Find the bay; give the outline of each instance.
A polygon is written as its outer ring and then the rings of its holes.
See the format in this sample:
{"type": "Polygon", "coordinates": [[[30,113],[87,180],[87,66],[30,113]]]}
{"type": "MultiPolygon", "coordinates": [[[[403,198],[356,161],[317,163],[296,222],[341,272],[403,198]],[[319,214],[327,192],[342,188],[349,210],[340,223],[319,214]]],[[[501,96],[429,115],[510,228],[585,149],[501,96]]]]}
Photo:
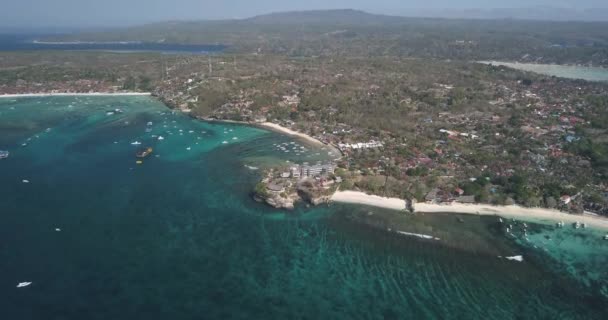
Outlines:
{"type": "MultiPolygon", "coordinates": [[[[593,242],[592,260],[584,250],[563,264],[557,255],[548,254],[509,236],[495,217],[462,216],[463,224],[453,215],[424,215],[403,217],[402,213],[351,205],[333,205],[310,208],[300,205],[292,213],[273,209],[252,200],[250,193],[264,168],[282,163],[323,160],[324,152],[311,146],[301,155],[277,151],[276,144],[295,142],[292,138],[248,126],[202,122],[172,111],[151,97],[46,97],[38,98],[0,99],[0,149],[12,152],[9,158],[0,161],[0,310],[6,319],[395,319],[410,318],[439,319],[503,319],[520,318],[601,319],[608,305],[605,289],[605,274],[593,270],[607,263],[601,242],[593,242]],[[442,240],[425,240],[386,232],[385,223],[397,219],[400,231],[434,235],[442,240]],[[142,147],[153,147],[154,153],[138,165],[134,154],[142,147]],[[576,270],[587,270],[594,275],[581,280],[580,273],[565,270],[577,258],[576,270]],[[501,257],[522,254],[525,262],[509,261],[501,257]],[[15,288],[19,282],[33,282],[29,287],[15,288]]],[[[547,246],[547,250],[577,250],[578,246],[547,246]]],[[[551,230],[539,229],[532,241],[551,230]]],[[[558,236],[571,238],[570,232],[558,236]]]]}
{"type": "Polygon", "coordinates": [[[590,81],[596,81],[601,82],[608,81],[608,69],[600,67],[574,66],[570,65],[544,64],[522,63],[505,62],[494,61],[480,61],[479,63],[496,65],[500,65],[520,70],[532,72],[545,75],[573,79],[580,79],[590,81]]]}

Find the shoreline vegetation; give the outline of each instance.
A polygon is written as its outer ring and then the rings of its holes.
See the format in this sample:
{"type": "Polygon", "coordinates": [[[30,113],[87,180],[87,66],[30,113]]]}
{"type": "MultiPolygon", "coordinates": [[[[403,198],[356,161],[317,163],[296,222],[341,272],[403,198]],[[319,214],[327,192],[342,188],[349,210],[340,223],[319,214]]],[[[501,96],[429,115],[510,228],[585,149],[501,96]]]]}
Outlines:
{"type": "MultiPolygon", "coordinates": [[[[608,219],[591,214],[576,215],[566,213],[556,210],[541,208],[527,208],[515,205],[507,206],[498,206],[487,204],[478,203],[474,204],[452,204],[446,205],[422,203],[413,204],[414,212],[423,213],[446,213],[476,215],[499,216],[505,218],[510,218],[524,220],[531,222],[550,224],[555,224],[559,222],[570,223],[584,223],[591,227],[608,230],[608,219]]],[[[406,210],[406,200],[397,198],[387,198],[356,191],[336,191],[330,199],[334,202],[365,205],[394,210],[406,210]]]]}
{"type": "Polygon", "coordinates": [[[42,97],[65,96],[150,96],[153,94],[149,92],[95,92],[83,93],[61,92],[55,93],[34,93],[12,94],[0,94],[0,98],[12,98],[35,97],[42,97]]]}
{"type": "MultiPolygon", "coordinates": [[[[411,204],[415,212],[424,213],[444,213],[478,215],[497,216],[505,218],[513,218],[548,224],[554,224],[559,222],[570,223],[585,223],[592,227],[608,230],[608,219],[592,214],[574,215],[555,210],[543,208],[528,208],[516,205],[504,206],[498,206],[480,203],[470,204],[452,204],[446,205],[422,203],[411,204]]],[[[398,198],[388,198],[357,191],[338,191],[329,196],[329,201],[352,204],[359,204],[393,210],[405,210],[407,206],[406,200],[398,198]]],[[[197,119],[209,122],[220,122],[254,126],[295,137],[311,143],[328,147],[339,150],[333,146],[308,135],[270,122],[252,122],[196,117],[197,119]]],[[[77,93],[32,93],[0,95],[0,98],[70,96],[153,96],[149,92],[113,92],[77,93]]]]}

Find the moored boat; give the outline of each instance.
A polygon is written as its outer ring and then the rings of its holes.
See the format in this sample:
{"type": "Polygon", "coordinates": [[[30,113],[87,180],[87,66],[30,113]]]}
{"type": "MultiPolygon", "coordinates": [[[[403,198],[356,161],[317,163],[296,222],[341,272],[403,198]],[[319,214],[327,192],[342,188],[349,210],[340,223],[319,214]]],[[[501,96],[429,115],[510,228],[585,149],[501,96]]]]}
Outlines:
{"type": "Polygon", "coordinates": [[[154,149],[149,147],[136,153],[136,157],[139,158],[145,158],[151,154],[152,154],[153,150],[154,149]]]}
{"type": "Polygon", "coordinates": [[[0,159],[4,159],[8,158],[10,154],[9,151],[6,151],[0,150],[0,159]]]}

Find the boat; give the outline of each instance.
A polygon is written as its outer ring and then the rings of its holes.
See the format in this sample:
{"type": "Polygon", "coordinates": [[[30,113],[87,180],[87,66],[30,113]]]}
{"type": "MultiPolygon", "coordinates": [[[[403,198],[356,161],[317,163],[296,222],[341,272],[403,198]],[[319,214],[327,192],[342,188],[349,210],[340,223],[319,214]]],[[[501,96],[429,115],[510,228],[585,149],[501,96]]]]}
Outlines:
{"type": "Polygon", "coordinates": [[[32,284],[32,282],[21,282],[15,287],[19,288],[26,287],[32,284]]]}
{"type": "Polygon", "coordinates": [[[606,234],[603,238],[604,240],[608,240],[608,234],[606,234]]]}
{"type": "Polygon", "coordinates": [[[9,157],[10,153],[7,151],[0,150],[0,159],[5,159],[9,157]]]}
{"type": "Polygon", "coordinates": [[[515,256],[505,257],[507,260],[514,261],[522,262],[523,260],[523,256],[521,255],[517,255],[515,256]]]}
{"type": "Polygon", "coordinates": [[[145,158],[151,154],[152,154],[153,150],[154,149],[149,147],[136,153],[136,157],[139,158],[145,158]]]}
{"type": "Polygon", "coordinates": [[[141,145],[142,143],[138,141],[135,141],[130,144],[132,145],[141,145]]]}
{"type": "Polygon", "coordinates": [[[579,229],[580,227],[580,223],[577,221],[574,223],[573,224],[574,229],[579,229]]]}

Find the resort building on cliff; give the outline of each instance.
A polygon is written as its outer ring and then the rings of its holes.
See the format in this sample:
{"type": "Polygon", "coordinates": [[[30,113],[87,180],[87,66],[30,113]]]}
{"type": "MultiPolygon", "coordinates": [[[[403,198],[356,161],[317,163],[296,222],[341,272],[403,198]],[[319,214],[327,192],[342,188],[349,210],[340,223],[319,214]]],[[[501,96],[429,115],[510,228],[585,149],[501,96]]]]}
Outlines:
{"type": "Polygon", "coordinates": [[[288,173],[283,174],[289,174],[291,178],[295,178],[297,179],[307,177],[315,177],[325,175],[333,174],[335,170],[335,164],[323,164],[309,165],[306,164],[302,165],[291,166],[288,173]]]}
{"type": "Polygon", "coordinates": [[[272,183],[272,182],[268,184],[267,185],[267,190],[274,193],[280,193],[285,192],[286,189],[284,185],[282,184],[276,183],[272,183]]]}

